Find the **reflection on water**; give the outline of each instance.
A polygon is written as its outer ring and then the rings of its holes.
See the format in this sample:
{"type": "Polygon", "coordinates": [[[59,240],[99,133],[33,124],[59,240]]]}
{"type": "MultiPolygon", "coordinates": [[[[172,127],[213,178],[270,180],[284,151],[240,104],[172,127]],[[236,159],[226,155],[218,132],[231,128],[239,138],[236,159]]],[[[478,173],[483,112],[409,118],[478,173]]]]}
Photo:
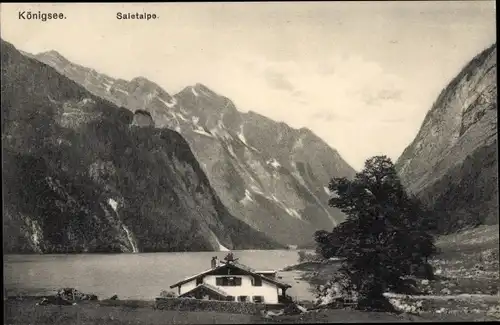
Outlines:
{"type": "MultiPolygon", "coordinates": [[[[45,294],[63,287],[74,287],[81,291],[96,294],[102,299],[116,294],[122,299],[153,299],[163,290],[170,290],[169,286],[184,278],[201,272],[210,268],[211,257],[216,255],[221,259],[225,256],[224,252],[178,252],[174,253],[112,254],[47,255],[4,255],[4,286],[8,294],[45,294]]],[[[258,270],[264,270],[269,269],[278,270],[286,266],[297,263],[297,251],[275,250],[270,251],[248,250],[246,251],[234,251],[234,255],[238,258],[240,262],[258,270]]],[[[287,293],[300,299],[312,299],[308,284],[298,279],[300,272],[279,272],[282,281],[293,286],[287,293]]]]}

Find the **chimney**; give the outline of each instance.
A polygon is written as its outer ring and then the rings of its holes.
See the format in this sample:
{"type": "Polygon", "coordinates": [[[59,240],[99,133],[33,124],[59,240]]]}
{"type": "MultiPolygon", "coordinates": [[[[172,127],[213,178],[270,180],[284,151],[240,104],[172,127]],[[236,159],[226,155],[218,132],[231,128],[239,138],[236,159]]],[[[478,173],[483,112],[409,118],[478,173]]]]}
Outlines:
{"type": "Polygon", "coordinates": [[[215,268],[216,260],[215,262],[215,257],[212,257],[211,262],[211,267],[212,269],[215,268]]]}
{"type": "Polygon", "coordinates": [[[213,267],[218,267],[219,265],[218,257],[216,255],[214,258],[214,264],[215,266],[213,267]]]}

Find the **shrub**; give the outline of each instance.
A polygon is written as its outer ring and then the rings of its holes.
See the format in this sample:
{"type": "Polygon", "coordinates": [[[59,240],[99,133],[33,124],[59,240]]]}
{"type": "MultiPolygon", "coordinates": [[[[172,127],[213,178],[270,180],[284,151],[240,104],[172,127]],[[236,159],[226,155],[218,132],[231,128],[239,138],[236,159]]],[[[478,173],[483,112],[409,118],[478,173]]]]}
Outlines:
{"type": "Polygon", "coordinates": [[[298,259],[299,263],[308,262],[313,262],[321,260],[321,257],[318,255],[314,253],[308,253],[305,251],[298,251],[298,259]]]}
{"type": "Polygon", "coordinates": [[[171,291],[163,290],[162,292],[161,290],[160,297],[163,298],[176,298],[177,296],[177,294],[175,292],[171,291]]]}

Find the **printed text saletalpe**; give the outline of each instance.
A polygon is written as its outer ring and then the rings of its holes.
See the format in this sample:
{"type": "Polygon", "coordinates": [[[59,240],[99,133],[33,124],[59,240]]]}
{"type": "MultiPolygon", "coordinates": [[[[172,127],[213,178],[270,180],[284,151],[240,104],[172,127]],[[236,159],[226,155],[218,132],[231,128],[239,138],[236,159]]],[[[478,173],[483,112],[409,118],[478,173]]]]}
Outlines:
{"type": "Polygon", "coordinates": [[[135,12],[137,13],[131,13],[117,12],[116,17],[117,19],[122,20],[148,20],[160,18],[155,14],[153,13],[141,13],[135,12]]]}

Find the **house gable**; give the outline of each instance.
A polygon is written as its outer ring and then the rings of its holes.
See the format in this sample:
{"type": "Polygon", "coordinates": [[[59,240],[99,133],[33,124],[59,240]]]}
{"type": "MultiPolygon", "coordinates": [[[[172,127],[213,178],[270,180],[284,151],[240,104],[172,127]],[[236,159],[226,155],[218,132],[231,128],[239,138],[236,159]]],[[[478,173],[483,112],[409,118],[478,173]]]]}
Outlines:
{"type": "Polygon", "coordinates": [[[229,295],[222,290],[205,283],[202,283],[194,288],[178,296],[181,298],[184,297],[192,297],[197,299],[201,299],[218,300],[226,300],[229,295]]]}
{"type": "MultiPolygon", "coordinates": [[[[217,267],[196,275],[188,278],[173,285],[169,288],[173,288],[194,280],[197,280],[197,284],[203,283],[203,278],[207,276],[214,276],[218,275],[223,276],[244,276],[242,275],[253,277],[253,279],[257,281],[270,283],[279,288],[286,289],[291,287],[290,285],[280,282],[271,277],[266,276],[255,272],[251,269],[245,266],[240,264],[227,263],[217,267]]],[[[267,271],[262,273],[268,273],[267,271]]]]}

